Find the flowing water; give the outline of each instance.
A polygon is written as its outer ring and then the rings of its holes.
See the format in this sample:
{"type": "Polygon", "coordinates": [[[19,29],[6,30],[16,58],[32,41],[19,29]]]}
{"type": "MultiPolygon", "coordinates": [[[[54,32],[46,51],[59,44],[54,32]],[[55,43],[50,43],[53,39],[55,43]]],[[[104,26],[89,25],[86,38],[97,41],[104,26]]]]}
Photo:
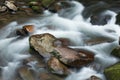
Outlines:
{"type": "Polygon", "coordinates": [[[112,50],[118,46],[119,46],[118,41],[120,34],[120,28],[119,26],[115,24],[116,18],[115,20],[116,13],[112,12],[113,11],[108,10],[102,13],[102,15],[108,14],[112,16],[112,17],[108,22],[106,25],[102,26],[96,25],[92,25],[90,22],[90,18],[89,18],[85,20],[82,16],[82,11],[84,10],[84,6],[81,4],[75,1],[71,1],[72,7],[64,9],[63,9],[57,13],[50,13],[49,11],[45,11],[43,17],[35,18],[37,19],[32,19],[27,22],[19,25],[17,21],[12,22],[8,25],[2,29],[0,31],[0,67],[2,71],[2,79],[5,80],[12,80],[16,73],[16,69],[21,65],[21,61],[26,58],[30,56],[30,53],[29,55],[25,53],[29,53],[29,36],[21,39],[18,39],[18,36],[14,37],[7,37],[18,28],[22,28],[23,25],[28,25],[26,24],[35,25],[35,32],[31,35],[36,34],[49,33],[54,35],[55,37],[60,38],[67,38],[71,40],[74,45],[69,46],[73,48],[78,48],[85,49],[91,51],[95,53],[95,63],[101,66],[102,70],[99,71],[92,68],[90,66],[81,68],[79,71],[75,71],[65,79],[68,80],[85,80],[89,78],[90,76],[94,75],[99,77],[104,80],[105,80],[103,73],[103,69],[119,61],[120,60],[116,58],[111,55],[110,54],[112,50]],[[113,42],[105,42],[100,44],[90,45],[85,41],[93,39],[92,40],[96,39],[97,38],[102,38],[102,39],[106,38],[112,41],[113,42]],[[112,32],[107,31],[109,30],[112,30],[112,32]]]}

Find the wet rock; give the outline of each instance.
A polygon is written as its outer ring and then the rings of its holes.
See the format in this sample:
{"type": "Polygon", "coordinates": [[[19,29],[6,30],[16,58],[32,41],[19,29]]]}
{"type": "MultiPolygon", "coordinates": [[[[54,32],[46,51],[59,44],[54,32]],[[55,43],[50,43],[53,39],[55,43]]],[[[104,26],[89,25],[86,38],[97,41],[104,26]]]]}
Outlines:
{"type": "Polygon", "coordinates": [[[30,2],[29,3],[29,7],[35,12],[39,13],[43,13],[44,10],[42,6],[40,5],[42,4],[36,1],[32,1],[30,2]]]}
{"type": "Polygon", "coordinates": [[[4,12],[7,11],[7,7],[5,6],[0,6],[0,12],[4,12]]]}
{"type": "Polygon", "coordinates": [[[54,13],[59,12],[62,8],[60,4],[58,3],[54,4],[53,5],[49,7],[49,11],[53,12],[54,13]]]}
{"type": "Polygon", "coordinates": [[[106,15],[97,14],[93,15],[92,14],[90,22],[94,25],[104,25],[108,23],[108,22],[111,18],[111,16],[110,15],[106,15]]]}
{"type": "Polygon", "coordinates": [[[120,25],[120,13],[118,13],[116,17],[116,24],[120,25]]]}
{"type": "Polygon", "coordinates": [[[48,70],[52,73],[60,75],[67,75],[69,72],[68,68],[60,62],[57,58],[53,57],[52,56],[48,62],[48,70]]]}
{"type": "Polygon", "coordinates": [[[65,38],[57,38],[54,42],[53,46],[54,45],[56,47],[65,46],[69,46],[73,44],[69,39],[65,38]]]}
{"type": "MultiPolygon", "coordinates": [[[[89,45],[94,45],[104,43],[109,42],[113,42],[115,40],[110,40],[109,38],[105,38],[99,37],[101,38],[93,38],[85,41],[86,44],[89,45]]],[[[112,30],[111,32],[113,32],[112,30]]],[[[108,30],[107,29],[107,31],[108,31],[108,30]]],[[[110,33],[110,30],[109,31],[110,33]]]]}
{"type": "Polygon", "coordinates": [[[48,33],[43,34],[33,35],[29,38],[29,41],[31,49],[33,49],[38,52],[41,56],[45,57],[49,57],[50,56],[49,52],[52,52],[54,48],[53,43],[56,39],[54,36],[48,33]]]}
{"type": "Polygon", "coordinates": [[[42,3],[43,7],[47,8],[51,6],[55,1],[56,0],[42,0],[41,5],[42,3]]]}
{"type": "Polygon", "coordinates": [[[25,12],[26,14],[30,16],[33,15],[33,10],[30,8],[22,8],[21,10],[25,12]]]}
{"type": "Polygon", "coordinates": [[[73,44],[68,38],[59,38],[57,39],[61,41],[63,46],[69,46],[73,44]]]}
{"type": "Polygon", "coordinates": [[[120,63],[116,63],[118,64],[115,64],[105,69],[104,72],[105,76],[107,80],[119,80],[120,78],[120,63]]]}
{"type": "Polygon", "coordinates": [[[34,25],[25,25],[25,27],[24,25],[22,29],[18,29],[16,30],[16,34],[22,36],[26,36],[33,32],[34,32],[34,25]]]}
{"type": "Polygon", "coordinates": [[[52,79],[57,80],[64,80],[65,77],[61,76],[63,77],[55,75],[45,72],[39,74],[39,79],[42,80],[54,80],[52,79]]]}
{"type": "Polygon", "coordinates": [[[92,76],[88,79],[86,80],[103,80],[98,77],[93,75],[94,76],[92,76]]]}
{"type": "Polygon", "coordinates": [[[17,11],[18,9],[14,4],[13,2],[9,1],[5,1],[5,6],[7,6],[10,10],[17,11]]]}
{"type": "Polygon", "coordinates": [[[87,53],[83,52],[77,52],[76,50],[66,47],[56,47],[54,51],[50,53],[62,62],[67,65],[73,67],[79,67],[89,63],[93,61],[94,61],[94,55],[92,54],[87,53]]]}
{"type": "Polygon", "coordinates": [[[25,25],[24,27],[23,25],[23,29],[29,33],[35,32],[34,31],[34,25],[25,25]]]}
{"type": "Polygon", "coordinates": [[[36,1],[33,1],[29,2],[29,4],[30,8],[32,6],[39,6],[40,4],[40,3],[36,1]]]}
{"type": "Polygon", "coordinates": [[[43,13],[43,9],[44,10],[42,7],[38,6],[33,6],[31,7],[33,11],[39,13],[43,13]]]}
{"type": "Polygon", "coordinates": [[[114,49],[111,53],[113,55],[119,58],[120,58],[120,47],[118,47],[114,49]]]}
{"type": "Polygon", "coordinates": [[[89,18],[91,15],[100,13],[108,9],[109,7],[110,6],[106,3],[102,1],[99,2],[85,8],[82,14],[85,19],[89,18]]]}
{"type": "Polygon", "coordinates": [[[16,35],[25,36],[29,35],[28,34],[27,32],[22,29],[17,29],[16,31],[16,35]]]}
{"type": "Polygon", "coordinates": [[[34,72],[27,67],[21,67],[19,70],[19,74],[22,79],[23,80],[35,80],[35,79],[34,75],[35,76],[34,72]]]}

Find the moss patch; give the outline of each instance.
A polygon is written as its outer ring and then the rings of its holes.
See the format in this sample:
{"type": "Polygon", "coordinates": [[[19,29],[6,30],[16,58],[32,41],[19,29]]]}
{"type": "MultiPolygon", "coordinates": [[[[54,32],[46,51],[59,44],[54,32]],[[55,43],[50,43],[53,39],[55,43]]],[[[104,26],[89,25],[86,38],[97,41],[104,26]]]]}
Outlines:
{"type": "Polygon", "coordinates": [[[107,79],[108,80],[120,80],[120,63],[119,63],[117,64],[116,64],[110,67],[105,69],[104,73],[107,79]]]}

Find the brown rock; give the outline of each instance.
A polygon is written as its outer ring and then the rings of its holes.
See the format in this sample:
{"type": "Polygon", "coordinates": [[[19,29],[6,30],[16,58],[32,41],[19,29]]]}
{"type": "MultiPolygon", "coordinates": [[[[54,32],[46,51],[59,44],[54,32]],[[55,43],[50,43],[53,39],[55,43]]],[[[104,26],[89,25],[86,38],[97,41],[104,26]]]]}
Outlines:
{"type": "Polygon", "coordinates": [[[94,76],[92,76],[88,79],[86,80],[103,80],[99,78],[98,77],[93,75],[94,76]]]}
{"type": "Polygon", "coordinates": [[[40,54],[41,56],[46,57],[50,56],[49,52],[52,52],[54,48],[53,43],[54,42],[56,38],[52,35],[48,33],[46,33],[44,34],[32,35],[29,39],[30,47],[32,48],[40,54]]]}
{"type": "Polygon", "coordinates": [[[26,32],[30,33],[34,32],[34,25],[25,25],[24,27],[23,25],[23,30],[28,31],[26,32]]]}
{"type": "Polygon", "coordinates": [[[35,80],[34,74],[32,70],[31,70],[27,67],[21,67],[19,70],[20,77],[24,80],[35,80]]]}
{"type": "Polygon", "coordinates": [[[17,35],[23,36],[27,36],[29,34],[27,32],[22,29],[17,29],[16,32],[17,35]]]}
{"type": "Polygon", "coordinates": [[[95,55],[84,52],[77,52],[76,50],[66,47],[56,47],[54,51],[50,53],[58,59],[65,64],[69,66],[75,67],[79,67],[89,63],[93,61],[94,60],[94,56],[95,55]]]}
{"type": "Polygon", "coordinates": [[[48,62],[48,68],[51,73],[54,73],[60,75],[67,75],[69,72],[67,67],[60,62],[57,58],[53,57],[52,56],[48,62]]]}
{"type": "Polygon", "coordinates": [[[34,25],[25,25],[25,27],[24,25],[22,29],[18,29],[16,30],[16,34],[22,36],[27,36],[28,34],[33,32],[34,30],[34,25]]]}
{"type": "Polygon", "coordinates": [[[66,78],[64,77],[63,77],[55,75],[45,72],[39,74],[39,79],[42,80],[64,80],[66,78]]]}

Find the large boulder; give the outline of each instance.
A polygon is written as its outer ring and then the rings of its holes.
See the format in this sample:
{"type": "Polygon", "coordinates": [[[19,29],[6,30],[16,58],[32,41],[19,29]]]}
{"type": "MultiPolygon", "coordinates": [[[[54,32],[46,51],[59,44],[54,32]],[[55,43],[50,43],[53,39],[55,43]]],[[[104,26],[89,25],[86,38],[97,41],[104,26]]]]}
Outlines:
{"type": "Polygon", "coordinates": [[[48,62],[48,68],[50,72],[55,74],[62,75],[67,75],[69,72],[68,68],[60,62],[57,58],[53,57],[51,57],[48,62]]]}
{"type": "Polygon", "coordinates": [[[94,61],[94,55],[92,54],[87,53],[83,52],[79,52],[73,49],[66,47],[56,47],[52,53],[51,51],[51,54],[65,64],[72,67],[79,67],[89,63],[93,61],[94,61]]]}
{"type": "Polygon", "coordinates": [[[105,69],[104,73],[106,78],[108,79],[106,80],[120,80],[120,63],[118,63],[116,64],[111,66],[105,69]]]}
{"type": "Polygon", "coordinates": [[[49,53],[53,51],[54,49],[53,43],[56,39],[54,36],[48,33],[44,33],[46,34],[41,34],[33,35],[29,38],[30,48],[33,49],[38,52],[41,56],[45,57],[49,57],[51,55],[49,53]]]}
{"type": "Polygon", "coordinates": [[[56,57],[56,58],[65,64],[69,66],[75,67],[79,67],[89,63],[93,61],[94,59],[94,55],[93,53],[89,53],[89,51],[84,51],[86,50],[82,51],[77,51],[74,49],[68,47],[64,45],[63,46],[63,41],[62,41],[58,39],[52,35],[48,33],[43,33],[45,34],[32,35],[29,40],[31,50],[33,50],[41,55],[41,56],[45,58],[46,57],[50,58],[52,56],[56,57]]]}
{"type": "Polygon", "coordinates": [[[113,55],[119,58],[120,58],[120,47],[118,47],[114,49],[111,53],[113,55]]]}

